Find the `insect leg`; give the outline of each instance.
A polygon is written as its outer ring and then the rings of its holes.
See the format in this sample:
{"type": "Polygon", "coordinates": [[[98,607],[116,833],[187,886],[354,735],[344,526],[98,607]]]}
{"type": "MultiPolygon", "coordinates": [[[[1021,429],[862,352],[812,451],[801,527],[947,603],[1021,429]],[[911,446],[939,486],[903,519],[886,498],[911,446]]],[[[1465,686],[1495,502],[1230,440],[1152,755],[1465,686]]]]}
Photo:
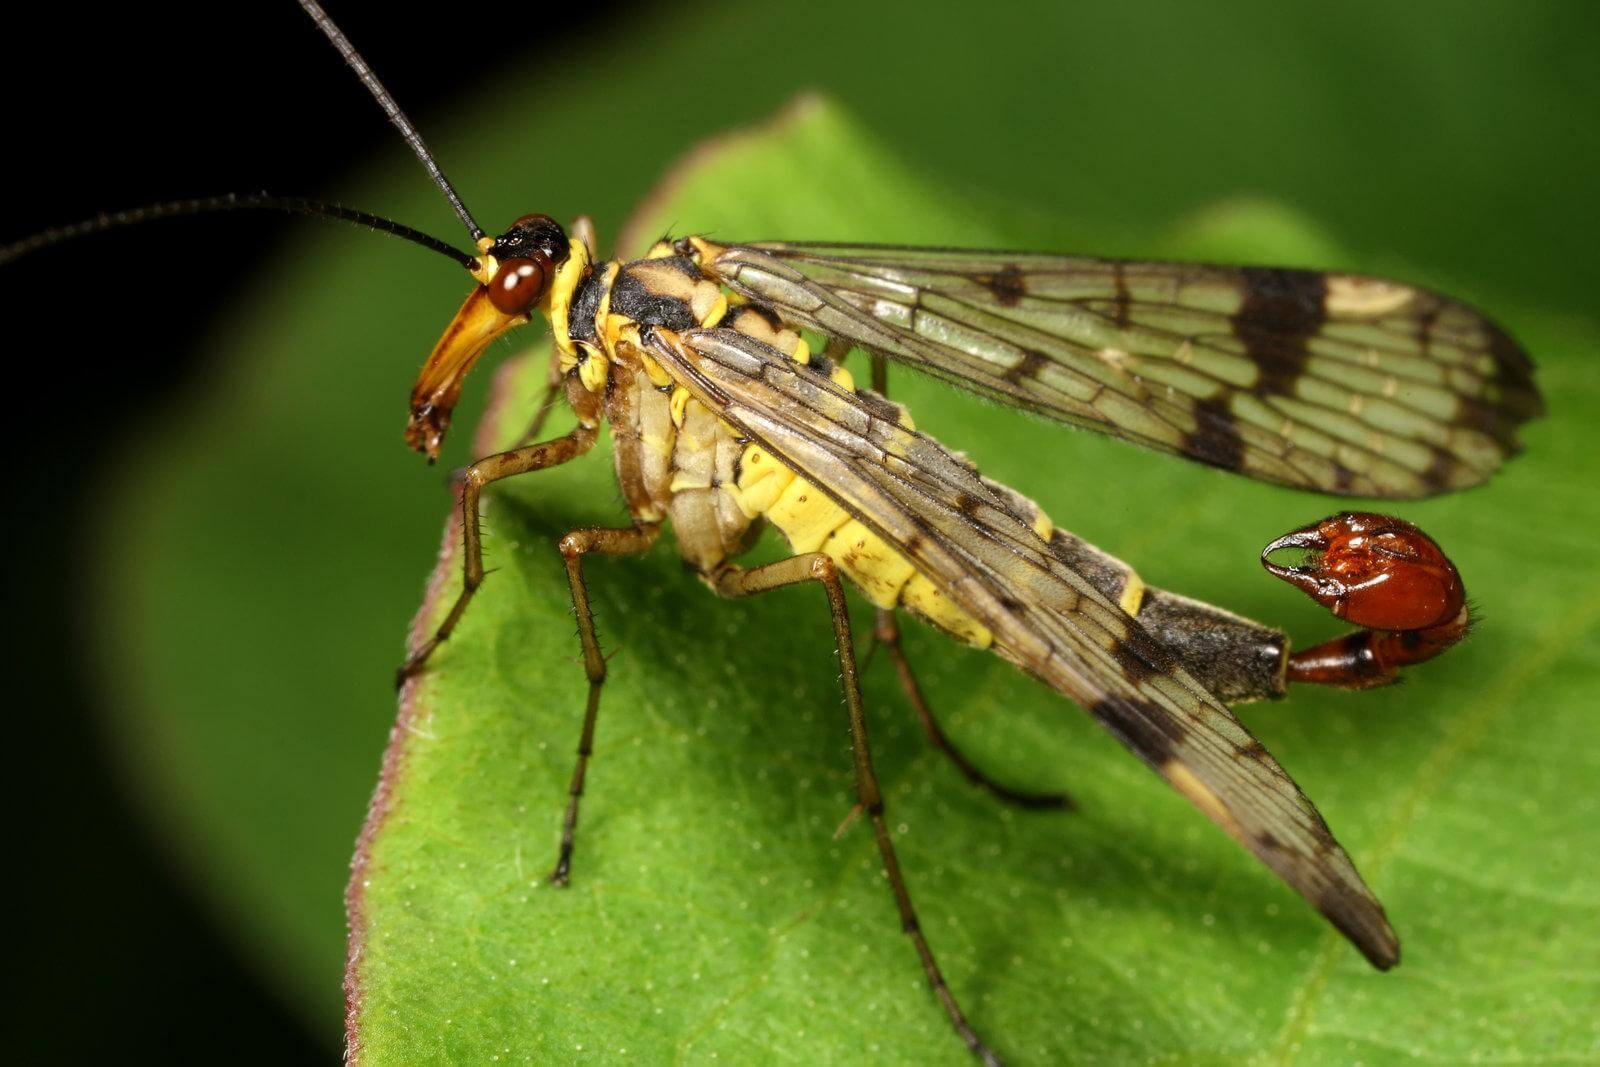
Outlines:
{"type": "Polygon", "coordinates": [[[1073,809],[1075,805],[1066,793],[1043,793],[1018,790],[996,781],[976,766],[946,735],[933,716],[902,647],[897,617],[891,609],[877,609],[873,641],[885,651],[895,669],[899,681],[931,746],[943,753],[970,782],[986,790],[1000,800],[1026,809],[1073,809]]]}
{"type": "Polygon", "coordinates": [[[581,425],[565,437],[489,456],[476,462],[465,471],[461,495],[463,539],[463,587],[451,609],[432,637],[410,655],[397,672],[395,684],[400,685],[421,670],[434,650],[450,636],[484,577],[479,518],[479,500],[483,486],[492,482],[565,463],[585,453],[595,443],[596,427],[581,425]]]}
{"type": "Polygon", "coordinates": [[[570,786],[557,862],[549,878],[551,885],[567,885],[580,799],[583,793],[587,767],[591,752],[601,690],[607,674],[606,660],[600,649],[594,626],[593,614],[582,569],[583,556],[590,551],[612,556],[646,552],[657,540],[660,530],[659,523],[627,528],[585,528],[568,532],[558,544],[565,562],[589,687],[576,764],[570,786]]]}
{"type": "Polygon", "coordinates": [[[902,874],[884,816],[884,805],[872,764],[845,592],[835,564],[825,553],[809,553],[748,570],[731,565],[712,576],[717,593],[730,597],[745,597],[809,581],[821,583],[828,597],[850,726],[859,804],[871,819],[879,852],[899,911],[903,930],[911,937],[932,988],[962,1040],[984,1063],[998,1065],[1000,1061],[978,1038],[945,981],[920,926],[902,874]]]}

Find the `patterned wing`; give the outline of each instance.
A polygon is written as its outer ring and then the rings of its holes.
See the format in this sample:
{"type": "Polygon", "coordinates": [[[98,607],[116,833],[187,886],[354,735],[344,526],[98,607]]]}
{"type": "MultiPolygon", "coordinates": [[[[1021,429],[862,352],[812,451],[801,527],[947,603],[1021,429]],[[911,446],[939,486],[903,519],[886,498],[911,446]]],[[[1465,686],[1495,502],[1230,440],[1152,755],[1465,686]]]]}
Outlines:
{"type": "Polygon", "coordinates": [[[1471,309],[1437,294],[1383,279],[1291,269],[1236,268],[990,252],[812,244],[717,245],[691,238],[703,264],[737,292],[789,320],[1021,408],[1271,482],[1341,494],[1397,498],[1422,496],[1478,484],[1520,448],[1516,427],[1543,410],[1527,356],[1501,329],[1471,309]]]}
{"type": "Polygon", "coordinates": [[[970,465],[934,440],[900,426],[895,408],[874,394],[854,394],[755,340],[726,329],[694,331],[677,340],[662,331],[648,337],[651,353],[692,395],[828,495],[914,562],[941,590],[995,634],[995,650],[1081,705],[1117,738],[1318,909],[1380,969],[1398,961],[1398,943],[1378,903],[1311,803],[1258,741],[1131,618],[1058,557],[1031,527],[1033,509],[1021,497],[980,477],[970,465]]]}

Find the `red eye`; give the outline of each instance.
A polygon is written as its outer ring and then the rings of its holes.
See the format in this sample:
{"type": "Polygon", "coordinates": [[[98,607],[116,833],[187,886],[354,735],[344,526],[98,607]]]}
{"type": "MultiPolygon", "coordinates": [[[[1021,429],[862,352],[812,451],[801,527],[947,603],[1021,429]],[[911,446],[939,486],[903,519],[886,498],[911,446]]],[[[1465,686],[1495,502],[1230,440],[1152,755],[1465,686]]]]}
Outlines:
{"type": "Polygon", "coordinates": [[[489,284],[489,301],[501,312],[508,315],[526,314],[542,298],[548,287],[551,276],[550,260],[541,253],[535,253],[532,257],[508,259],[502,262],[495,277],[489,284]]]}

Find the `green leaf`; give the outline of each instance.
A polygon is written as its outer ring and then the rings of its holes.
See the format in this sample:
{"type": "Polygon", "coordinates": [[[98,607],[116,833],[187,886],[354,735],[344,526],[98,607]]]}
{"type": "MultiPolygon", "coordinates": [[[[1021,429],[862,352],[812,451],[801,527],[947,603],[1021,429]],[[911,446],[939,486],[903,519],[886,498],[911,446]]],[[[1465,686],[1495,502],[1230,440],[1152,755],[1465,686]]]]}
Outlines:
{"type": "MultiPolygon", "coordinates": [[[[1485,619],[1469,644],[1393,689],[1361,694],[1306,692],[1241,714],[1316,801],[1386,904],[1404,942],[1405,963],[1378,975],[1319,918],[1063,700],[991,658],[914,627],[907,646],[938,716],[977,762],[1018,785],[1070,788],[1082,809],[1072,815],[1010,812],[974,790],[924,742],[883,661],[866,672],[875,755],[909,888],[953,989],[993,1047],[1015,1061],[1354,1061],[1581,1058],[1594,1052],[1600,949],[1592,868],[1599,762],[1587,699],[1600,654],[1589,531],[1599,519],[1581,438],[1557,428],[1596,402],[1592,330],[1496,308],[1539,356],[1553,415],[1528,433],[1529,451],[1484,490],[1400,509],[1440,538],[1460,566],[1485,619]]],[[[735,604],[717,600],[679,566],[669,539],[643,558],[590,561],[589,584],[610,662],[570,888],[546,886],[586,694],[556,540],[567,528],[622,519],[601,448],[581,462],[494,487],[483,520],[492,577],[400,712],[354,885],[353,1034],[367,1063],[664,1060],[965,1063],[899,926],[865,826],[832,836],[854,799],[845,725],[821,595],[801,588],[735,604]]],[[[987,474],[1033,495],[1058,522],[1136,564],[1147,580],[1285,625],[1304,643],[1338,626],[1261,573],[1253,558],[1266,540],[1337,506],[1039,423],[898,373],[891,386],[925,430],[970,453],[987,474]]],[[[694,154],[643,207],[622,251],[662,231],[1059,248],[1085,247],[1081,228],[953,196],[902,164],[837,111],[812,99],[762,129],[726,138],[694,154]]],[[[1172,234],[1165,250],[1226,260],[1322,262],[1340,251],[1325,234],[1281,207],[1229,204],[1172,234]]],[[[538,351],[503,372],[479,448],[514,440],[543,373],[538,351]]],[[[460,586],[452,528],[417,626],[426,633],[460,586]]]]}

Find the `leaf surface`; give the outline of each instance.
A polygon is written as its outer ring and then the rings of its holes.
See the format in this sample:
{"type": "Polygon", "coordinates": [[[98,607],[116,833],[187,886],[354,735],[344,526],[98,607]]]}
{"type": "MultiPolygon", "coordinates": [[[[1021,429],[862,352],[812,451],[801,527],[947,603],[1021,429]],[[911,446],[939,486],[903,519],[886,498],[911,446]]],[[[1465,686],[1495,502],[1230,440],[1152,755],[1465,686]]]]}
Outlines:
{"type": "MultiPolygon", "coordinates": [[[[1572,474],[1592,462],[1562,425],[1598,398],[1581,366],[1594,341],[1581,327],[1496,309],[1537,356],[1552,415],[1528,432],[1528,453],[1482,490],[1398,509],[1438,537],[1460,566],[1485,619],[1469,644],[1393,689],[1362,694],[1308,692],[1242,714],[1317,803],[1383,900],[1403,938],[1405,963],[1378,975],[1294,897],[1062,700],[992,659],[913,626],[908,650],[940,718],[979,763],[1018,785],[1072,790],[1082,809],[1072,816],[1008,812],[972,788],[924,742],[883,661],[866,672],[875,755],[907,877],[935,951],[978,1028],[1010,1060],[1323,1061],[1575,1059],[1593,1053],[1600,936],[1592,844],[1599,763],[1590,711],[1600,601],[1586,537],[1600,510],[1572,474]]],[[[679,566],[669,538],[642,559],[593,560],[587,569],[604,647],[613,650],[570,889],[546,886],[586,691],[556,541],[567,528],[622,520],[602,448],[579,463],[494,487],[484,513],[491,576],[457,633],[403,706],[355,882],[354,1031],[365,1063],[593,1059],[962,1063],[966,1056],[925,987],[863,827],[832,837],[854,800],[845,725],[821,595],[801,588],[741,603],[720,602],[679,566]]],[[[1146,580],[1286,625],[1304,645],[1338,626],[1260,572],[1254,556],[1269,538],[1341,506],[1042,424],[897,373],[891,387],[926,430],[971,454],[986,474],[1034,496],[1058,522],[1138,565],[1146,580]]],[[[969,203],[927,183],[828,105],[810,100],[762,128],[702,147],[671,174],[622,238],[627,254],[662,232],[1074,249],[1085,239],[1067,225],[969,203]]],[[[1308,224],[1278,207],[1221,206],[1169,238],[1165,252],[1215,260],[1360,264],[1308,224]]],[[[515,439],[542,375],[537,357],[507,365],[479,449],[515,439]]],[[[460,583],[452,529],[418,625],[434,623],[460,583]]]]}

